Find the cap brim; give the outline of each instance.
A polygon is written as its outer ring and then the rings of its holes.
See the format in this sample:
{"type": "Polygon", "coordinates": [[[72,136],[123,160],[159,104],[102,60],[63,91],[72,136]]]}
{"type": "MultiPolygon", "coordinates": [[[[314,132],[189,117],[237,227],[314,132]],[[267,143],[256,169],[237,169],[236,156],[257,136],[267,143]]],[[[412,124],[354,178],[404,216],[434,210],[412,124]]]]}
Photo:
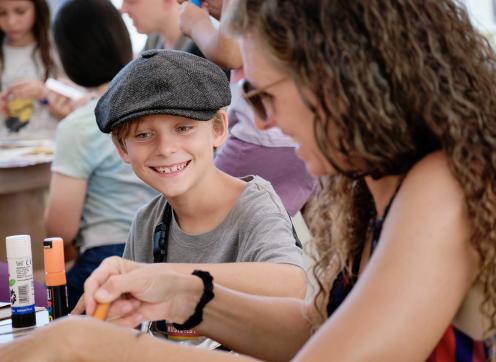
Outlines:
{"type": "Polygon", "coordinates": [[[213,118],[217,112],[216,110],[208,110],[174,109],[147,109],[145,110],[137,111],[127,114],[126,114],[102,128],[101,131],[105,133],[110,133],[113,129],[126,122],[138,119],[139,118],[150,115],[167,115],[178,116],[196,120],[201,121],[207,121],[213,118]]]}

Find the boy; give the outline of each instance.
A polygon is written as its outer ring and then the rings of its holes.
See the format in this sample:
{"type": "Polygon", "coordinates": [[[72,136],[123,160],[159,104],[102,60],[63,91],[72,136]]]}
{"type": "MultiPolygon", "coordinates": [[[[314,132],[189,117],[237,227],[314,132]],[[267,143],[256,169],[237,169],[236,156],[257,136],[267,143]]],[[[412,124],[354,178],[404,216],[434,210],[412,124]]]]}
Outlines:
{"type": "Polygon", "coordinates": [[[231,103],[228,79],[220,68],[207,60],[187,53],[168,50],[153,50],[144,53],[124,68],[113,80],[97,105],[95,113],[99,127],[105,133],[111,132],[114,143],[121,158],[131,165],[137,176],[161,194],[140,210],[134,220],[123,257],[140,262],[167,262],[163,267],[188,274],[199,268],[209,271],[217,282],[234,289],[254,294],[303,297],[305,292],[305,280],[301,250],[297,245],[291,222],[281,202],[268,182],[256,176],[249,176],[239,179],[228,175],[214,167],[213,150],[223,144],[228,132],[226,115],[221,109],[231,103]]]}

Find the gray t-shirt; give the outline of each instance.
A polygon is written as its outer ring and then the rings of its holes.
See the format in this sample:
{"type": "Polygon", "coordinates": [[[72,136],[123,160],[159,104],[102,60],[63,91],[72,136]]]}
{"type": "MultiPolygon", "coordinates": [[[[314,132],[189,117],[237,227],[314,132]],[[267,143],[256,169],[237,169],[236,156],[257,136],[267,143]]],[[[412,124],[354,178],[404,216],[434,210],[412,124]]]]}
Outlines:
{"type": "MultiPolygon", "coordinates": [[[[297,265],[303,268],[302,250],[296,244],[291,221],[284,207],[269,182],[257,176],[250,176],[242,178],[247,184],[236,203],[222,223],[209,232],[199,235],[192,236],[183,232],[173,216],[172,220],[168,246],[168,262],[183,263],[218,263],[241,262],[268,262],[297,265]]],[[[155,228],[161,223],[166,201],[164,195],[160,195],[139,210],[133,222],[124,253],[124,258],[141,262],[153,262],[153,236],[155,228]]]]}

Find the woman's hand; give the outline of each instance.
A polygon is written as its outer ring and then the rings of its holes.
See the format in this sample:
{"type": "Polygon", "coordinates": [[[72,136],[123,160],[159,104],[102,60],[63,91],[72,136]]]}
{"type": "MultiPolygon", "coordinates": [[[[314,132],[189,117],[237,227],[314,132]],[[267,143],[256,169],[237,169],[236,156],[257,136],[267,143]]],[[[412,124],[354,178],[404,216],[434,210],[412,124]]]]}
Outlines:
{"type": "MultiPolygon", "coordinates": [[[[112,257],[104,260],[100,265],[85,282],[84,304],[88,315],[93,315],[97,303],[111,303],[108,319],[116,324],[128,326],[135,326],[145,320],[159,320],[166,319],[173,322],[182,323],[192,315],[203,291],[203,282],[195,276],[168,271],[166,264],[143,264],[130,261],[117,257],[112,257]]],[[[74,312],[80,312],[82,308],[78,306],[74,312]]]]}
{"type": "Polygon", "coordinates": [[[75,361],[124,361],[131,349],[136,348],[135,342],[140,341],[134,336],[137,331],[118,327],[91,318],[81,317],[69,317],[52,321],[49,325],[37,329],[24,336],[6,344],[0,344],[0,362],[12,362],[23,361],[27,362],[48,361],[54,362],[75,361]]]}
{"type": "Polygon", "coordinates": [[[45,87],[44,83],[38,80],[19,80],[10,85],[10,86],[7,90],[6,95],[9,97],[28,99],[42,100],[45,99],[47,91],[45,87]]]}

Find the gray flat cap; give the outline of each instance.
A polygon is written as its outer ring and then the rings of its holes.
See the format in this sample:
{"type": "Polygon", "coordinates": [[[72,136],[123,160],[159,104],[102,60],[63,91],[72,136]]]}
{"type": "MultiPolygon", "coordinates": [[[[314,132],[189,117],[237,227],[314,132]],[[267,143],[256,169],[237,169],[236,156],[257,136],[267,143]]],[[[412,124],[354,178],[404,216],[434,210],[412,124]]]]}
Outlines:
{"type": "Polygon", "coordinates": [[[203,58],[185,52],[169,50],[151,50],[143,53],[123,68],[110,83],[108,88],[98,102],[95,111],[97,123],[101,131],[107,133],[120,124],[143,116],[155,114],[163,114],[181,116],[197,120],[210,120],[220,108],[229,105],[231,97],[228,79],[223,71],[218,66],[203,58]]]}

